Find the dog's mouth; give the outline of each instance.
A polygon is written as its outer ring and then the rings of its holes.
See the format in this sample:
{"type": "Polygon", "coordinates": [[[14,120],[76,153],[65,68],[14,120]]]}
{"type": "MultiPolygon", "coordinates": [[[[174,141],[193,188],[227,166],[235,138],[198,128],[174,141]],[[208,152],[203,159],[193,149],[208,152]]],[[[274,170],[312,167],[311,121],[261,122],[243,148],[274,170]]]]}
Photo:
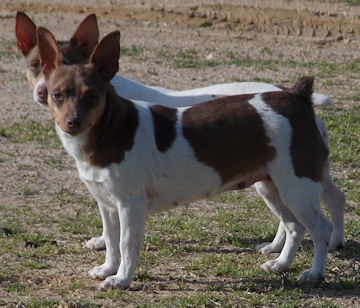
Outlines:
{"type": "Polygon", "coordinates": [[[67,134],[73,137],[74,137],[82,133],[82,128],[80,127],[71,128],[65,125],[61,125],[57,120],[56,122],[57,124],[62,131],[67,134]]]}
{"type": "Polygon", "coordinates": [[[80,129],[71,129],[67,128],[64,130],[62,130],[66,133],[72,136],[73,137],[74,137],[82,133],[82,130],[80,129]]]}

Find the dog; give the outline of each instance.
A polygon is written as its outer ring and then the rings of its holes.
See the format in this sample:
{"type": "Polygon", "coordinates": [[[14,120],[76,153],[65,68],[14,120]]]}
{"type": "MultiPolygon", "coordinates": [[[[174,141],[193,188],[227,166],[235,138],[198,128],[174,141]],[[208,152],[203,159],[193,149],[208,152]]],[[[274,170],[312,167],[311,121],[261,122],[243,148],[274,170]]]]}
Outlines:
{"type": "MultiPolygon", "coordinates": [[[[267,83],[253,82],[241,82],[222,84],[201,88],[182,91],[176,91],[159,87],[151,87],[116,74],[111,82],[119,95],[127,99],[142,100],[171,107],[180,107],[189,106],[221,96],[240,94],[247,94],[283,90],[287,89],[267,83]]],[[[45,80],[41,72],[39,54],[36,44],[36,25],[24,12],[18,12],[16,16],[16,31],[17,43],[26,60],[27,72],[27,77],[33,89],[34,100],[41,104],[47,104],[47,94],[45,80]]],[[[98,42],[99,34],[96,16],[92,14],[84,19],[77,28],[70,40],[58,43],[64,64],[85,63],[98,42]]],[[[322,198],[329,210],[334,229],[330,243],[331,250],[344,246],[344,216],[345,196],[332,180],[329,170],[329,162],[327,162],[327,174],[323,184],[322,198]]],[[[272,243],[263,243],[256,247],[262,255],[281,251],[285,242],[286,233],[283,224],[280,222],[278,231],[272,243]]],[[[105,249],[104,235],[100,237],[94,237],[87,242],[86,246],[91,249],[105,249]]],[[[311,98],[314,105],[332,105],[331,99],[322,94],[313,93],[311,98]]],[[[319,130],[326,144],[328,143],[328,135],[327,130],[320,118],[316,117],[319,130]]],[[[270,195],[263,196],[268,203],[276,202],[276,196],[273,201],[270,195]]],[[[257,189],[261,196],[261,190],[257,189]]]]}
{"type": "Polygon", "coordinates": [[[65,149],[75,160],[80,177],[99,204],[104,222],[104,238],[106,245],[106,259],[104,264],[89,271],[91,278],[104,280],[98,289],[126,288],[130,286],[138,260],[147,214],[173,208],[179,205],[200,199],[213,197],[222,192],[235,189],[242,189],[256,183],[257,189],[264,198],[270,197],[272,209],[281,216],[286,233],[285,245],[277,260],[267,261],[262,267],[276,270],[283,270],[289,268],[306,228],[314,241],[314,255],[312,267],[300,275],[299,281],[316,281],[324,278],[324,271],[332,229],[332,225],[322,213],[319,202],[328,161],[328,151],[317,125],[311,99],[313,78],[301,78],[291,90],[223,97],[189,107],[174,108],[151,104],[143,101],[130,101],[117,95],[110,83],[119,68],[120,44],[120,31],[114,31],[103,38],[92,53],[88,63],[68,66],[63,65],[61,53],[54,37],[47,29],[40,27],[37,31],[39,52],[48,91],[48,104],[56,124],[56,130],[65,149]]]}
{"type": "MultiPolygon", "coordinates": [[[[25,57],[26,71],[26,76],[29,83],[33,90],[33,99],[40,104],[47,104],[47,90],[44,83],[43,76],[41,72],[39,53],[37,45],[36,32],[37,26],[24,12],[17,12],[16,16],[15,31],[18,48],[25,57]]],[[[81,22],[70,39],[67,41],[59,41],[57,42],[63,56],[64,64],[81,63],[86,63],[91,53],[98,42],[99,36],[99,31],[95,14],[90,14],[81,22]]]]}

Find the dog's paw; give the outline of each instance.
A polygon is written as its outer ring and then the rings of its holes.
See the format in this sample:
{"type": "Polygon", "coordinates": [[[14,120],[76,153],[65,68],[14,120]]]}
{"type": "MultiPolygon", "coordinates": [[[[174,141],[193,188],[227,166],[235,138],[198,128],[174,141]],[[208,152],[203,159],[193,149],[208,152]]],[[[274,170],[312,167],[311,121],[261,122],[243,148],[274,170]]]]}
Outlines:
{"type": "Polygon", "coordinates": [[[105,241],[102,236],[98,237],[94,237],[87,241],[85,244],[86,247],[93,250],[102,250],[106,248],[105,241]]]}
{"type": "Polygon", "coordinates": [[[333,235],[331,238],[329,247],[329,251],[333,251],[337,249],[340,249],[345,247],[345,241],[343,236],[339,236],[337,237],[333,235]]]}
{"type": "Polygon", "coordinates": [[[276,259],[277,260],[270,260],[261,265],[261,268],[266,271],[284,271],[289,269],[289,265],[284,262],[281,261],[276,259]]]}
{"type": "Polygon", "coordinates": [[[92,269],[88,272],[90,276],[92,279],[103,280],[110,276],[115,274],[117,271],[118,267],[116,266],[110,266],[106,264],[102,264],[104,265],[97,266],[92,269]]]}
{"type": "Polygon", "coordinates": [[[119,275],[112,275],[114,276],[107,277],[99,286],[99,290],[103,290],[116,289],[116,288],[121,289],[126,289],[130,287],[132,279],[125,279],[123,278],[119,275]]]}
{"type": "Polygon", "coordinates": [[[316,282],[325,280],[325,277],[323,273],[315,273],[315,274],[310,270],[306,270],[299,276],[297,280],[302,283],[309,282],[316,282]]]}
{"type": "Polygon", "coordinates": [[[277,253],[281,252],[281,249],[276,249],[278,248],[274,246],[273,243],[266,242],[261,244],[260,244],[256,246],[256,250],[260,253],[264,255],[267,255],[273,253],[277,253]]]}

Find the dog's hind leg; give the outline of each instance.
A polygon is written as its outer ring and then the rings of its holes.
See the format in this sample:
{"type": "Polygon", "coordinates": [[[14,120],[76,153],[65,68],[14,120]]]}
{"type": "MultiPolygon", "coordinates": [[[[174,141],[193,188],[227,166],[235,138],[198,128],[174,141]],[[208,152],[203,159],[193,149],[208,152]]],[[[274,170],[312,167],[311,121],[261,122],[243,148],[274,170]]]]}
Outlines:
{"type": "Polygon", "coordinates": [[[324,272],[332,229],[332,225],[322,212],[320,206],[321,184],[313,181],[307,178],[294,178],[288,177],[285,179],[281,179],[276,184],[281,198],[286,206],[296,218],[309,232],[314,243],[314,252],[313,263],[310,269],[302,273],[298,280],[303,282],[320,280],[324,278],[324,272]]]}
{"type": "Polygon", "coordinates": [[[286,234],[284,225],[282,221],[280,221],[277,232],[272,242],[266,242],[256,245],[256,250],[260,253],[264,255],[267,255],[273,253],[280,253],[284,245],[286,237],[286,234]]]}
{"type": "Polygon", "coordinates": [[[275,237],[271,243],[268,242],[257,245],[256,248],[260,253],[266,255],[272,253],[276,253],[281,252],[285,242],[286,236],[284,225],[281,219],[281,216],[278,210],[278,205],[281,201],[279,194],[275,186],[271,182],[263,181],[255,183],[255,187],[257,192],[263,199],[269,208],[273,213],[280,221],[278,229],[275,237]]]}
{"type": "Polygon", "coordinates": [[[278,231],[273,242],[259,250],[261,253],[274,252],[274,250],[281,251],[279,257],[274,260],[269,260],[261,266],[265,270],[273,270],[280,271],[289,269],[290,266],[294,258],[304,234],[305,230],[304,226],[298,221],[283,203],[280,197],[277,189],[273,182],[269,181],[265,181],[256,183],[256,190],[261,195],[268,206],[276,216],[280,219],[280,223],[278,231]]]}
{"type": "MultiPolygon", "coordinates": [[[[331,220],[333,224],[333,231],[330,243],[329,249],[333,250],[340,247],[344,247],[345,243],[344,234],[344,211],[346,200],[344,193],[337,187],[332,178],[330,174],[330,162],[328,157],[324,170],[323,183],[323,190],[321,198],[327,207],[329,211],[331,220]]],[[[316,117],[316,123],[321,136],[327,148],[329,148],[329,139],[328,132],[325,125],[322,120],[318,117],[316,117]]]]}
{"type": "Polygon", "coordinates": [[[344,193],[339,189],[333,181],[329,172],[329,165],[328,163],[326,169],[325,167],[325,172],[323,184],[323,190],[321,198],[327,207],[329,211],[331,221],[333,225],[333,230],[331,238],[330,243],[329,249],[332,250],[344,247],[345,243],[344,234],[344,211],[346,200],[344,193]]]}

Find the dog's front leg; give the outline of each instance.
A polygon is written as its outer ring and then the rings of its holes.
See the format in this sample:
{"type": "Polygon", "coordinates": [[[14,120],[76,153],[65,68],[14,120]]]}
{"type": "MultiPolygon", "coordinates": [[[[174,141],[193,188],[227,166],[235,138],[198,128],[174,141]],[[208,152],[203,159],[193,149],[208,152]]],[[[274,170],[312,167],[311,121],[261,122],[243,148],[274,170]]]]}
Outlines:
{"type": "MultiPolygon", "coordinates": [[[[85,243],[85,246],[90,249],[95,250],[101,250],[106,249],[105,238],[104,229],[103,227],[103,232],[101,236],[97,237],[98,236],[93,237],[85,243]]],[[[106,211],[106,208],[102,206],[100,202],[98,202],[98,206],[100,211],[103,225],[105,224],[105,220],[104,215],[105,215],[104,211],[106,211]]]]}
{"type": "Polygon", "coordinates": [[[120,266],[116,274],[107,278],[100,284],[99,289],[104,290],[115,288],[125,289],[129,287],[132,281],[135,269],[138,264],[140,248],[145,227],[147,212],[147,199],[143,197],[141,197],[122,203],[119,208],[119,215],[121,231],[120,234],[120,245],[121,261],[120,266]]]}
{"type": "Polygon", "coordinates": [[[99,202],[99,206],[101,214],[103,221],[103,234],[102,236],[106,245],[106,254],[105,263],[99,266],[94,267],[93,269],[89,271],[89,275],[94,279],[98,279],[103,280],[107,277],[116,273],[119,266],[120,260],[119,242],[120,240],[120,229],[118,211],[116,207],[110,207],[99,202]]]}

